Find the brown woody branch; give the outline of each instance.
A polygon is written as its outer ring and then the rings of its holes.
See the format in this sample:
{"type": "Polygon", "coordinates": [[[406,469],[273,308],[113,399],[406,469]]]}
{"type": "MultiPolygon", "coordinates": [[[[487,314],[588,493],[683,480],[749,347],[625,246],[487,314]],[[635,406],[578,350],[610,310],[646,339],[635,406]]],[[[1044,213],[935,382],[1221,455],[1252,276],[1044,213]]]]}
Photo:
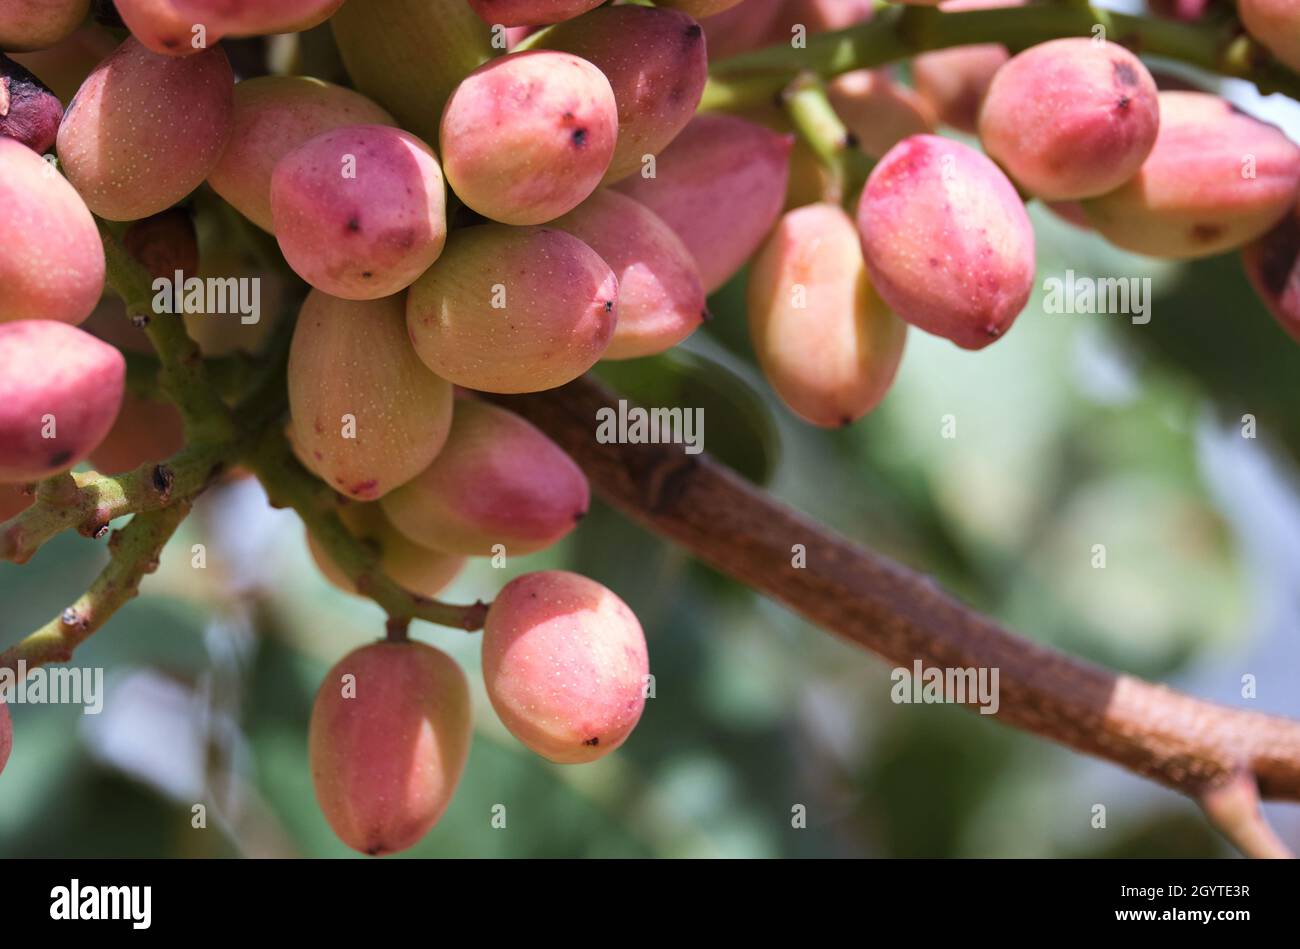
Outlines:
{"type": "Polygon", "coordinates": [[[778,502],[706,455],[685,455],[678,445],[599,445],[595,439],[597,410],[616,401],[599,383],[584,378],[557,390],[499,400],[537,424],[574,457],[605,500],[654,532],[675,541],[703,561],[779,601],[813,623],[908,669],[919,658],[926,668],[999,668],[1000,721],[1109,761],[1182,792],[1203,803],[1212,817],[1223,812],[1221,788],[1234,782],[1237,819],[1215,819],[1216,825],[1246,852],[1277,849],[1244,845],[1252,833],[1240,775],[1249,775],[1264,797],[1300,801],[1300,722],[1213,704],[1146,681],[1099,667],[1015,635],[946,594],[931,579],[857,545],[778,502]],[[794,567],[792,548],[797,543],[806,548],[806,567],[794,567]]]}

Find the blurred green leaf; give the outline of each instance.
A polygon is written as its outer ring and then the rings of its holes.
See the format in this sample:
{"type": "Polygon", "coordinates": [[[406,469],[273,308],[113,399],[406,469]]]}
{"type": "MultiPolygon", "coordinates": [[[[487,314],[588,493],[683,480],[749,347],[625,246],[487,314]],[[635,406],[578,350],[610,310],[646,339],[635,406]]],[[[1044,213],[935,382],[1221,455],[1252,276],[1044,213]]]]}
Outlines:
{"type": "Polygon", "coordinates": [[[595,373],[625,398],[647,407],[678,407],[704,410],[704,449],[757,484],[766,484],[780,459],[777,433],[768,405],[741,373],[735,360],[705,339],[689,341],[658,355],[632,360],[598,362],[595,373]]]}

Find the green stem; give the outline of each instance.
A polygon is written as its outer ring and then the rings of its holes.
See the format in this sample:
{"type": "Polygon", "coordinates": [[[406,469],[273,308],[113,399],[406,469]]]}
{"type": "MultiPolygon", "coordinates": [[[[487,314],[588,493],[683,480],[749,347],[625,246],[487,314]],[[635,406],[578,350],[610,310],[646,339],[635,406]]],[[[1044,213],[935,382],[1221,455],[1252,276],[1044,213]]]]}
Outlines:
{"type": "Polygon", "coordinates": [[[795,79],[784,91],[785,108],[796,131],[831,174],[831,186],[823,199],[841,203],[851,210],[874,165],[872,159],[856,147],[856,140],[835,111],[828,97],[824,83],[814,75],[806,73],[795,79]]]}
{"type": "Polygon", "coordinates": [[[350,533],[337,514],[339,497],[303,467],[294,456],[282,432],[269,425],[253,449],[243,460],[256,474],[274,505],[294,509],[315,538],[352,582],[359,593],[375,602],[388,613],[390,631],[403,630],[410,620],[419,619],[440,625],[472,631],[482,628],[488,607],[480,601],[469,605],[452,605],[412,593],[393,581],[381,568],[377,552],[350,533]]]}
{"type": "Polygon", "coordinates": [[[207,487],[236,451],[236,442],[214,445],[195,442],[165,462],[144,465],[130,472],[107,477],[93,471],[67,474],[75,486],[75,492],[59,491],[60,497],[42,496],[41,491],[31,506],[0,526],[0,561],[25,562],[49,539],[66,529],[75,528],[84,536],[100,537],[107,531],[112,520],[134,513],[158,511],[193,499],[207,487]]]}
{"type": "Polygon", "coordinates": [[[879,4],[872,19],[855,27],[811,37],[803,50],[781,44],[714,63],[701,105],[705,110],[733,110],[772,101],[795,75],[808,70],[826,79],[856,69],[880,66],[926,51],[970,44],[1000,43],[1015,51],[1052,39],[1071,36],[1090,37],[1098,24],[1106,28],[1106,38],[1143,54],[1180,61],[1218,74],[1249,80],[1264,93],[1280,92],[1300,100],[1300,77],[1275,61],[1255,41],[1241,37],[1238,25],[1231,20],[1203,24],[1123,14],[1082,3],[1042,5],[945,13],[931,7],[879,4]]]}
{"type": "MultiPolygon", "coordinates": [[[[261,371],[265,360],[241,350],[219,357],[205,357],[206,370],[210,381],[224,399],[234,399],[250,389],[261,371]]],[[[126,386],[129,392],[139,397],[155,401],[170,400],[163,386],[163,367],[156,355],[123,351],[127,366],[126,386]]]]}
{"type": "Polygon", "coordinates": [[[846,162],[852,139],[849,131],[836,113],[827,96],[824,84],[814,74],[802,74],[786,89],[785,100],[786,110],[795,129],[820,161],[831,173],[836,193],[842,194],[847,174],[846,162]]]}
{"type": "Polygon", "coordinates": [[[189,336],[180,315],[158,315],[153,312],[153,290],[150,275],[128,252],[108,226],[101,221],[99,227],[105,253],[108,282],[125,303],[128,317],[144,328],[158,355],[161,365],[159,380],[162,388],[180,410],[185,422],[187,438],[192,442],[220,442],[229,440],[236,434],[233,416],[210,381],[199,348],[189,336]]]}
{"type": "Polygon", "coordinates": [[[162,549],[189,512],[189,501],[182,501],[164,509],[138,515],[125,527],[115,532],[109,542],[112,559],[83,596],[44,626],[0,654],[0,667],[16,671],[21,660],[29,669],[46,663],[70,661],[75,648],[95,632],[122,606],[137,595],[141,579],[156,569],[162,549]]]}

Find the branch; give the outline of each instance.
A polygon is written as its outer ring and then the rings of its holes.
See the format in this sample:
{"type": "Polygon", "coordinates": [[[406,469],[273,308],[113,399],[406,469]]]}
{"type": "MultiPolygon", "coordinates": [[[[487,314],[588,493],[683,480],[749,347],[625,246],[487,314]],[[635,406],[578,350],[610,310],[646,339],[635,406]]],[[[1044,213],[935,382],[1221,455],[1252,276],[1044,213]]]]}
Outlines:
{"type": "Polygon", "coordinates": [[[908,670],[918,658],[926,668],[999,668],[999,721],[1112,762],[1198,799],[1243,771],[1253,776],[1266,797],[1300,801],[1300,723],[1287,719],[1220,706],[1093,665],[1012,634],[940,590],[932,580],[853,543],[788,508],[703,454],[689,457],[676,445],[601,445],[595,441],[597,410],[615,404],[615,397],[595,381],[583,378],[562,388],[520,397],[492,397],[535,423],[574,458],[607,501],[654,532],[675,541],[703,561],[779,601],[813,623],[908,670]],[[806,548],[806,567],[793,566],[792,546],[806,548]]]}
{"type": "Polygon", "coordinates": [[[1220,785],[1206,790],[1200,798],[1201,805],[1211,823],[1246,856],[1258,858],[1289,858],[1293,855],[1268,824],[1261,811],[1258,787],[1253,778],[1247,773],[1237,773],[1220,785]]]}
{"type": "Polygon", "coordinates": [[[704,110],[735,110],[772,101],[795,75],[806,70],[827,78],[852,70],[885,65],[930,50],[981,43],[1001,43],[1014,52],[1056,38],[1091,35],[1096,25],[1104,26],[1106,38],[1138,53],[1176,60],[1212,72],[1253,82],[1263,94],[1279,92],[1300,100],[1300,76],[1282,66],[1261,46],[1242,33],[1234,20],[1209,25],[1118,13],[1085,4],[1060,4],[944,13],[929,6],[905,6],[881,3],[871,20],[854,27],[811,37],[803,50],[786,43],[723,60],[713,65],[700,108],[704,110]]]}
{"type": "Polygon", "coordinates": [[[153,282],[145,268],[133,258],[105,223],[98,221],[106,259],[108,283],[125,303],[128,315],[136,325],[144,329],[157,352],[160,362],[159,381],[162,388],[179,409],[185,422],[187,440],[191,442],[217,442],[230,440],[237,431],[232,414],[208,378],[208,371],[199,348],[188,334],[180,315],[158,315],[153,312],[153,282]]]}
{"type": "Polygon", "coordinates": [[[338,516],[339,496],[302,466],[294,456],[282,432],[276,426],[268,426],[256,447],[245,460],[264,486],[274,507],[293,507],[311,533],[350,579],[360,594],[374,601],[388,613],[390,631],[403,631],[411,619],[419,619],[440,625],[472,631],[482,629],[488,606],[480,601],[469,605],[453,605],[412,593],[395,582],[382,570],[376,551],[351,534],[338,516]]]}
{"type": "Polygon", "coordinates": [[[189,501],[181,501],[166,508],[137,515],[126,527],[114,532],[108,544],[113,558],[85,594],[59,616],[0,655],[0,667],[17,671],[19,662],[24,662],[28,670],[45,663],[70,661],[75,648],[95,632],[123,605],[136,596],[143,576],[155,571],[163,547],[189,512],[189,501]]]}
{"type": "Polygon", "coordinates": [[[48,540],[65,529],[74,528],[83,536],[102,537],[112,520],[129,514],[156,511],[177,503],[190,501],[204,490],[222,470],[233,449],[230,444],[210,445],[200,443],[189,446],[165,462],[144,465],[133,471],[110,477],[95,472],[76,472],[56,477],[62,484],[58,491],[41,491],[32,505],[8,521],[0,524],[0,561],[26,562],[48,540]]]}
{"type": "Polygon", "coordinates": [[[160,387],[182,411],[190,444],[166,462],[145,464],[133,471],[108,477],[95,472],[69,472],[52,477],[39,485],[33,505],[0,526],[0,561],[26,562],[52,536],[70,527],[96,539],[106,534],[113,519],[134,513],[133,522],[110,538],[111,561],[86,594],[60,617],[0,655],[0,663],[67,661],[75,648],[136,593],[141,577],[155,568],[162,547],[188,513],[193,500],[207,488],[233,457],[245,450],[253,420],[264,421],[278,403],[267,389],[267,378],[282,380],[274,375],[283,362],[283,346],[272,347],[270,367],[239,367],[238,380],[247,379],[246,398],[257,401],[242,414],[241,426],[210,380],[199,350],[179,319],[153,319],[150,278],[145,269],[129,255],[106,223],[100,221],[99,228],[105,252],[108,281],[126,304],[128,315],[146,331],[158,354],[157,361],[141,356],[129,361],[129,374],[134,390],[152,392],[160,387]]]}

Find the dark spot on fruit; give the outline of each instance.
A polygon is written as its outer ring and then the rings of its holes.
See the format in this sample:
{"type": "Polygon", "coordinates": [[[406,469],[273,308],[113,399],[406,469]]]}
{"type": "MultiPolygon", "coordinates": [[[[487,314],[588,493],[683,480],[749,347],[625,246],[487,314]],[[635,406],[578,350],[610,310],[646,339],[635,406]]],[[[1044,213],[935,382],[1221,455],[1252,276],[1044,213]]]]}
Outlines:
{"type": "Polygon", "coordinates": [[[576,511],[573,517],[573,521],[576,523],[581,521],[588,513],[586,509],[576,511]]]}
{"type": "Polygon", "coordinates": [[[361,225],[359,219],[354,216],[348,219],[346,226],[347,232],[354,233],[361,231],[361,225]]]}
{"type": "Polygon", "coordinates": [[[180,45],[178,40],[171,38],[166,38],[161,41],[162,45],[169,49],[175,49],[180,45]]]}
{"type": "Polygon", "coordinates": [[[574,130],[571,134],[571,139],[574,147],[580,149],[584,148],[587,142],[587,131],[584,127],[574,130]]]}
{"type": "Polygon", "coordinates": [[[1260,240],[1258,247],[1258,261],[1259,279],[1263,287],[1271,297],[1276,298],[1280,296],[1290,280],[1300,251],[1300,217],[1293,213],[1288,216],[1260,240]]]}
{"type": "Polygon", "coordinates": [[[70,461],[73,455],[71,451],[66,450],[57,453],[50,458],[49,463],[50,467],[61,467],[70,461]]]}
{"type": "Polygon", "coordinates": [[[1138,75],[1130,63],[1116,60],[1113,64],[1114,74],[1117,81],[1121,84],[1127,86],[1134,86],[1138,84],[1138,75]]]}
{"type": "Polygon", "coordinates": [[[595,747],[599,745],[599,736],[594,736],[584,741],[583,745],[595,747]]]}
{"type": "Polygon", "coordinates": [[[928,263],[931,268],[938,268],[940,263],[939,259],[935,257],[928,258],[928,263]]]}
{"type": "Polygon", "coordinates": [[[373,273],[369,271],[363,271],[361,275],[364,279],[370,279],[373,277],[373,273]]]}
{"type": "Polygon", "coordinates": [[[684,30],[684,37],[690,42],[698,41],[703,35],[703,29],[698,23],[694,23],[684,30]]]}
{"type": "Polygon", "coordinates": [[[1190,232],[1192,240],[1197,243],[1208,243],[1213,241],[1220,237],[1225,230],[1221,225],[1201,223],[1193,226],[1190,232]]]}
{"type": "Polygon", "coordinates": [[[604,304],[604,309],[606,313],[612,312],[614,308],[614,302],[607,300],[604,304]]]}
{"type": "Polygon", "coordinates": [[[1122,94],[1116,101],[1116,106],[1117,110],[1122,112],[1127,111],[1131,101],[1130,97],[1122,94]]]}
{"type": "Polygon", "coordinates": [[[852,417],[846,415],[840,418],[840,423],[841,427],[847,427],[851,425],[854,421],[852,417]]]}

